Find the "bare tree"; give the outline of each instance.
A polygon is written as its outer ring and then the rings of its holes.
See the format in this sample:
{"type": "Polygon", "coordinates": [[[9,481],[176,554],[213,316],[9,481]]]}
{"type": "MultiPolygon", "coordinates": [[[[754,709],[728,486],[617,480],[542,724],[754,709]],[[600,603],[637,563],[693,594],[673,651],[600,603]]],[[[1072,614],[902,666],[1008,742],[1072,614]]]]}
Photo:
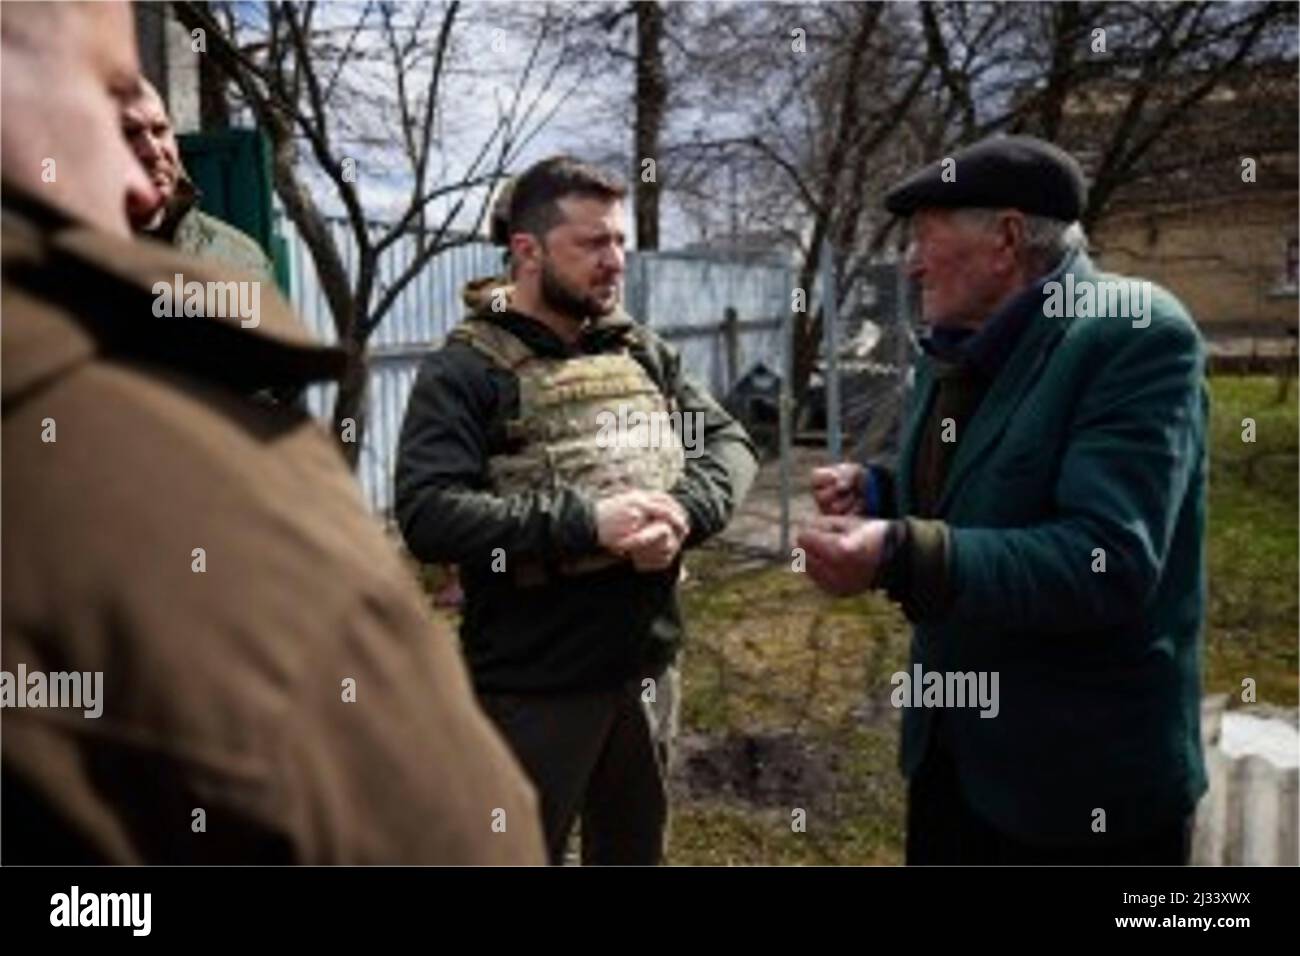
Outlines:
{"type": "MultiPolygon", "coordinates": [[[[1211,134],[1198,119],[1227,80],[1255,62],[1280,58],[1294,65],[1295,8],[1279,3],[1025,4],[936,2],[915,4],[760,5],[717,18],[708,42],[724,68],[710,79],[714,112],[738,120],[724,137],[670,129],[661,152],[679,159],[672,189],[704,227],[719,216],[718,196],[741,190],[749,228],[780,237],[798,251],[798,286],[812,296],[823,238],[835,249],[838,298],[847,299],[869,264],[880,259],[895,223],[878,208],[884,190],[906,172],[996,131],[1027,132],[1058,141],[1077,155],[1093,181],[1085,224],[1095,223],[1131,184],[1179,178],[1253,138],[1244,115],[1230,124],[1231,137],[1211,134]],[[808,52],[802,59],[788,54],[792,27],[804,27],[808,52]]],[[[797,317],[794,387],[801,398],[821,344],[820,311],[797,317]]]]}
{"type": "Polygon", "coordinates": [[[883,4],[847,3],[812,7],[770,6],[735,20],[709,38],[731,69],[716,80],[715,97],[738,104],[739,136],[679,138],[668,151],[695,165],[695,182],[687,184],[701,195],[720,192],[719,173],[745,182],[748,224],[794,248],[797,258],[796,286],[804,302],[791,301],[795,321],[793,382],[796,398],[801,401],[820,348],[823,310],[811,308],[826,243],[842,253],[836,257],[837,297],[841,302],[850,297],[861,274],[856,254],[863,236],[881,216],[871,192],[864,188],[873,164],[909,114],[932,68],[908,33],[908,11],[883,4]],[[754,87],[766,90],[762,98],[751,95],[754,87]]]}
{"type": "MultiPolygon", "coordinates": [[[[1226,4],[1205,1],[1168,4],[1081,3],[1008,5],[948,3],[920,5],[929,54],[944,82],[935,101],[946,120],[943,131],[930,146],[931,158],[997,130],[1030,133],[1058,142],[1078,156],[1092,179],[1084,225],[1094,225],[1123,187],[1147,176],[1145,161],[1194,123],[1196,112],[1245,66],[1280,56],[1295,60],[1296,7],[1278,2],[1226,4]],[[968,42],[971,22],[982,23],[979,42],[968,42]]],[[[1198,142],[1182,139],[1178,163],[1188,171],[1225,140],[1223,135],[1198,142]]]]}
{"type": "Polygon", "coordinates": [[[368,342],[405,287],[442,251],[476,239],[473,228],[484,219],[494,184],[504,176],[526,144],[558,109],[564,95],[543,109],[566,60],[563,45],[546,61],[557,37],[557,21],[546,8],[528,19],[527,42],[509,94],[497,100],[495,117],[476,116],[460,143],[467,158],[453,157],[447,147],[447,126],[456,122],[449,91],[457,70],[473,70],[476,50],[458,50],[457,39],[468,31],[466,11],[457,0],[444,3],[315,3],[224,4],[174,2],[181,23],[206,32],[208,55],[231,83],[269,141],[275,190],[310,252],[341,345],[349,356],[333,411],[334,430],[347,461],[355,466],[364,432],[368,342]],[[397,195],[390,222],[373,221],[361,184],[385,185],[397,195]],[[401,241],[413,243],[411,254],[387,281],[381,281],[380,259],[401,241]],[[317,196],[343,211],[351,249],[343,249],[317,196]],[[356,175],[371,161],[385,176],[356,175]]]}
{"type": "Polygon", "coordinates": [[[611,132],[586,128],[582,131],[584,150],[595,160],[628,169],[631,184],[636,248],[640,251],[653,251],[660,247],[661,189],[658,167],[662,152],[661,143],[675,107],[690,94],[684,89],[690,70],[682,55],[687,49],[682,37],[692,24],[709,16],[700,4],[664,3],[659,0],[624,0],[620,2],[578,5],[571,26],[573,43],[581,50],[584,62],[605,78],[601,89],[593,91],[600,113],[628,138],[611,142],[611,132]],[[654,166],[646,167],[645,160],[654,160],[654,166]]]}
{"type": "MultiPolygon", "coordinates": [[[[668,80],[664,60],[664,14],[662,5],[654,0],[642,0],[635,4],[637,45],[636,66],[634,158],[638,164],[658,156],[668,97],[668,80]]],[[[656,168],[654,175],[647,176],[639,170],[634,179],[634,209],[638,250],[655,250],[659,248],[660,192],[656,168]]]]}

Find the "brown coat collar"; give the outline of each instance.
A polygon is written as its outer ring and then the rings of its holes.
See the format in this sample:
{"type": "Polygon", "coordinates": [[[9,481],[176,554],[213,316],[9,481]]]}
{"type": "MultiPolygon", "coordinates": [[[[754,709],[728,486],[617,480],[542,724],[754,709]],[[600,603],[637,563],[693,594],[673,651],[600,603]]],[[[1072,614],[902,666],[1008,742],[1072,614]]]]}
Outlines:
{"type": "Polygon", "coordinates": [[[261,284],[259,326],[243,328],[238,317],[156,318],[153,313],[156,283],[172,285],[177,274],[186,282],[222,282],[240,278],[219,262],[192,258],[154,240],[120,238],[74,221],[40,200],[5,186],[3,199],[4,401],[98,352],[183,366],[246,388],[296,384],[337,377],[343,371],[344,352],[318,344],[269,282],[261,284]]]}

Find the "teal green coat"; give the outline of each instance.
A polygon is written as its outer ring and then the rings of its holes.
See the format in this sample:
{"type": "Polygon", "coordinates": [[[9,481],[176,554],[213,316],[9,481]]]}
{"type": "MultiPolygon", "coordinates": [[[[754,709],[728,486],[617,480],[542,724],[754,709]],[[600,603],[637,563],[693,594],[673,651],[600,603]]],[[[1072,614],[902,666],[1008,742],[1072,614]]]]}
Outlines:
{"type": "MultiPolygon", "coordinates": [[[[1033,317],[959,440],[936,515],[950,525],[949,569],[956,600],[942,619],[920,623],[914,630],[910,656],[926,670],[999,672],[999,713],[984,719],[977,708],[943,710],[965,799],[990,824],[1025,841],[1063,845],[1095,842],[1102,809],[1106,833],[1114,840],[1138,837],[1191,811],[1206,785],[1200,734],[1200,641],[1206,598],[1204,554],[1208,398],[1203,341],[1185,309],[1169,292],[1153,286],[1149,326],[1136,329],[1128,318],[1033,317]]],[[[922,423],[933,396],[931,368],[920,359],[899,465],[899,511],[911,514],[911,468],[922,423]]],[[[914,774],[927,749],[934,709],[904,708],[901,762],[904,774],[914,774]]],[[[1080,254],[1071,268],[1077,281],[1105,278],[1080,254]]]]}

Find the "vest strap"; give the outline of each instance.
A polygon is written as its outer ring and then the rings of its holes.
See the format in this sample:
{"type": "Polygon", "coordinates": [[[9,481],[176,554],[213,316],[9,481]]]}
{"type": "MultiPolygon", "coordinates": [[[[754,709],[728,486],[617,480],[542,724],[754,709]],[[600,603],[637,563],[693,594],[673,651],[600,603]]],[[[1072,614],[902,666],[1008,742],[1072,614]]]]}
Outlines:
{"type": "Polygon", "coordinates": [[[463,320],[448,333],[447,340],[460,342],[473,348],[497,365],[512,372],[534,357],[535,353],[521,339],[494,323],[481,319],[471,317],[463,320]]]}

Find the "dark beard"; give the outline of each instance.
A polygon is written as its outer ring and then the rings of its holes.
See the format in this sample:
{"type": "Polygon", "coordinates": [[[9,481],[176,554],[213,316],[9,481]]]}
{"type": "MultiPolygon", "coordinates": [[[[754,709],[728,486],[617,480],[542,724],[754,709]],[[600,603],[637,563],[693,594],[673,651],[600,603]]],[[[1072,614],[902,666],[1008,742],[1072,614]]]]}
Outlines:
{"type": "Polygon", "coordinates": [[[580,322],[590,317],[601,317],[613,311],[614,305],[605,306],[593,298],[576,293],[566,285],[554,273],[547,262],[542,262],[540,294],[544,303],[551,310],[580,322]]]}

